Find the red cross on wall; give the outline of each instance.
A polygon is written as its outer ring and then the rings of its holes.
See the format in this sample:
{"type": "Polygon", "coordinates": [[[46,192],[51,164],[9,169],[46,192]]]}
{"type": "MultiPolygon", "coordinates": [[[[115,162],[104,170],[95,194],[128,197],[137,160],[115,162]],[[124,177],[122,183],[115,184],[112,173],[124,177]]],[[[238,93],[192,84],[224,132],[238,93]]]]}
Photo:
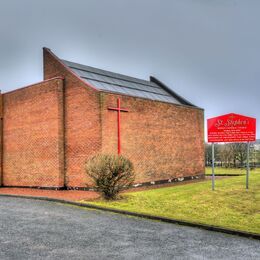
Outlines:
{"type": "Polygon", "coordinates": [[[117,118],[118,134],[118,154],[122,153],[121,152],[121,141],[120,124],[121,120],[120,116],[121,112],[128,112],[128,110],[126,109],[121,108],[120,103],[120,98],[118,98],[117,101],[117,107],[108,107],[108,111],[109,110],[117,111],[117,118]]]}

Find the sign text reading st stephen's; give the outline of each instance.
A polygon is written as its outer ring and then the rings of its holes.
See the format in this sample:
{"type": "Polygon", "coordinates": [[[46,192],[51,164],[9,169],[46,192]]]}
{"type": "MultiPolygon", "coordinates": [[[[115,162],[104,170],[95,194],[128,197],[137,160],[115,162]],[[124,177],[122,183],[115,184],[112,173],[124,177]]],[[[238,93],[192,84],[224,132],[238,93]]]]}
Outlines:
{"type": "Polygon", "coordinates": [[[254,142],[256,139],[256,120],[257,119],[237,114],[232,113],[224,115],[217,117],[211,118],[207,120],[208,130],[208,142],[216,143],[221,142],[254,142]]]}

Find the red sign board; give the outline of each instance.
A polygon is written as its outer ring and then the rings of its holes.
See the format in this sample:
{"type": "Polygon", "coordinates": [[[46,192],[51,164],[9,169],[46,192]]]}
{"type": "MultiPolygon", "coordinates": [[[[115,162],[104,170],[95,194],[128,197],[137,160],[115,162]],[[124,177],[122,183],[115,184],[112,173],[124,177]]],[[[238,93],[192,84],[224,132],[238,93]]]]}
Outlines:
{"type": "Polygon", "coordinates": [[[208,142],[216,143],[221,142],[252,142],[256,140],[256,120],[257,119],[237,114],[232,113],[224,115],[208,119],[207,121],[208,131],[208,142]]]}

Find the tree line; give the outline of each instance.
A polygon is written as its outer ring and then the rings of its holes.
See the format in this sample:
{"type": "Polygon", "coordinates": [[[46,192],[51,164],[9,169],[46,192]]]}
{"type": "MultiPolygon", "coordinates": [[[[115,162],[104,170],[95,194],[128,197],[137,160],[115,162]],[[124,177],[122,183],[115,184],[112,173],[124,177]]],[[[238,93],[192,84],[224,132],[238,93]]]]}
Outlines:
{"type": "MultiPolygon", "coordinates": [[[[214,149],[215,161],[216,165],[223,167],[236,167],[234,168],[240,167],[244,167],[246,162],[247,156],[247,144],[245,143],[228,143],[226,144],[216,144],[214,145],[214,149]]],[[[250,165],[253,166],[260,166],[260,151],[255,150],[254,146],[250,144],[250,165]]],[[[206,166],[210,166],[212,162],[212,148],[211,144],[206,143],[205,146],[205,162],[206,166]]]]}

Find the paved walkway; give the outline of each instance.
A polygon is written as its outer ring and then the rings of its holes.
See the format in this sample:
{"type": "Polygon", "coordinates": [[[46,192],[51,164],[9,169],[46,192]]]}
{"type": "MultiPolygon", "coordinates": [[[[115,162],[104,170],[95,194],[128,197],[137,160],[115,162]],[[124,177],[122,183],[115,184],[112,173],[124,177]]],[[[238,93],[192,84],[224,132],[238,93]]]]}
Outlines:
{"type": "Polygon", "coordinates": [[[260,259],[260,242],[256,240],[182,226],[164,223],[93,210],[89,210],[76,207],[63,205],[58,203],[17,198],[0,197],[0,260],[12,259],[81,259],[185,259],[254,259],[260,259]]]}

